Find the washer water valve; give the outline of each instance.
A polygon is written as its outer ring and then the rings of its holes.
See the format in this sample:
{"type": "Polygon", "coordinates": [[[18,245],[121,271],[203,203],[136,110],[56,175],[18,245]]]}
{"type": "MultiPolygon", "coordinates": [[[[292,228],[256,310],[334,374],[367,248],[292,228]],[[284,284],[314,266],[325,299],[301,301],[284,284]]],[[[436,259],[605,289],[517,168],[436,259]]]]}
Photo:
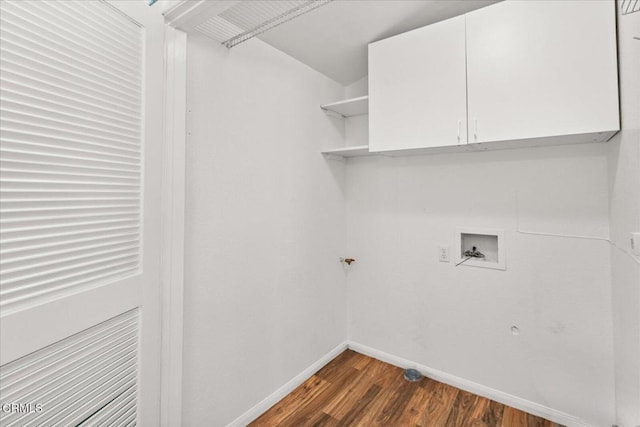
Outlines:
{"type": "Polygon", "coordinates": [[[467,250],[464,252],[464,256],[467,257],[479,258],[483,258],[486,256],[485,255],[478,251],[475,245],[474,247],[473,245],[472,250],[467,250]]]}
{"type": "Polygon", "coordinates": [[[464,253],[465,259],[461,261],[455,265],[456,267],[460,265],[469,260],[476,258],[485,258],[485,255],[481,253],[481,252],[477,250],[476,246],[473,246],[471,250],[466,250],[464,253]]]}

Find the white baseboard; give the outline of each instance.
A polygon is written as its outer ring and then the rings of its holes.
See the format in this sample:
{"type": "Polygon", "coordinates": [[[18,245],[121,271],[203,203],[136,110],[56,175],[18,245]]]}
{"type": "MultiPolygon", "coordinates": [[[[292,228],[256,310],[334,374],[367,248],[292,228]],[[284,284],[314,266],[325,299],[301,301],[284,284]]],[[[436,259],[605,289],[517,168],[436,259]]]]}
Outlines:
{"type": "Polygon", "coordinates": [[[431,368],[373,348],[351,341],[347,341],[347,347],[357,352],[405,369],[410,368],[416,369],[426,376],[433,379],[472,393],[485,397],[498,402],[560,424],[569,427],[592,427],[592,425],[574,416],[506,393],[456,376],[448,373],[431,368]]]}
{"type": "Polygon", "coordinates": [[[347,349],[347,342],[343,342],[337,346],[285,384],[246,412],[227,425],[227,427],[243,427],[253,421],[288,394],[292,392],[297,387],[303,383],[315,373],[338,355],[347,349]]]}
{"type": "Polygon", "coordinates": [[[494,400],[498,402],[526,412],[552,421],[568,427],[593,427],[592,425],[577,417],[509,394],[436,369],[431,368],[414,362],[352,341],[347,341],[337,346],[329,352],[246,412],[227,425],[227,427],[244,427],[262,414],[314,374],[343,351],[348,348],[360,353],[404,369],[413,368],[430,378],[478,395],[494,400]]]}

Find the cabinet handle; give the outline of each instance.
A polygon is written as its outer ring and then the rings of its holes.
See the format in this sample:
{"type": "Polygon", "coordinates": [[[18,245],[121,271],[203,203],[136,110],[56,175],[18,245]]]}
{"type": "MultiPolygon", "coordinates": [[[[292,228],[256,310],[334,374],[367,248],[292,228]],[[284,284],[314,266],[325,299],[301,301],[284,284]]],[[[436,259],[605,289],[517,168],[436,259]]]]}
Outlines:
{"type": "Polygon", "coordinates": [[[474,138],[476,141],[478,137],[477,136],[477,118],[474,118],[474,138]]]}
{"type": "Polygon", "coordinates": [[[460,141],[461,124],[461,120],[458,120],[457,125],[457,136],[458,144],[460,141]]]}

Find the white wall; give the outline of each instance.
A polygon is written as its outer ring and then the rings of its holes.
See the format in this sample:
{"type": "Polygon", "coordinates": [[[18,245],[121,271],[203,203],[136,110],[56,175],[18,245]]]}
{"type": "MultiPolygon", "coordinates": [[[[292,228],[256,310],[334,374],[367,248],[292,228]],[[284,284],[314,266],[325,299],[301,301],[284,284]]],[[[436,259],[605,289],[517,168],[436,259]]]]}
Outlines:
{"type": "Polygon", "coordinates": [[[203,37],[190,34],[188,48],[188,109],[186,238],[184,346],[184,426],[221,426],[229,423],[345,340],[345,275],[339,260],[345,246],[345,215],[343,195],[344,164],[328,163],[319,153],[320,147],[341,145],[344,131],[339,121],[328,119],[318,105],[343,98],[345,88],[256,39],[229,50],[203,37]]]}
{"type": "MultiPolygon", "coordinates": [[[[189,122],[186,244],[184,425],[225,425],[272,392],[346,338],[581,418],[594,425],[610,425],[616,418],[623,427],[635,425],[640,393],[640,369],[635,356],[640,353],[638,265],[628,254],[628,231],[638,227],[640,207],[637,185],[640,171],[638,96],[637,63],[630,60],[632,42],[621,40],[623,132],[611,143],[413,157],[351,159],[347,166],[318,156],[318,149],[342,145],[344,133],[340,120],[326,118],[316,105],[340,99],[345,92],[332,81],[257,40],[228,51],[205,38],[189,36],[189,122]],[[462,225],[505,229],[507,270],[503,272],[437,262],[437,245],[453,246],[455,228],[462,225]],[[334,261],[342,254],[358,259],[348,270],[346,308],[343,268],[334,261]],[[610,214],[612,240],[622,251],[608,244],[610,214]],[[521,328],[518,337],[509,333],[512,324],[521,328]],[[556,237],[530,233],[545,233],[586,237],[556,237]],[[614,355],[612,316],[616,331],[614,355]]],[[[366,79],[345,89],[348,97],[366,93],[366,79]]],[[[628,37],[632,26],[621,20],[621,32],[628,37]]],[[[362,135],[347,125],[346,137],[362,135]]]]}
{"type": "Polygon", "coordinates": [[[610,203],[611,239],[614,245],[611,248],[615,356],[616,399],[617,423],[622,427],[640,426],[640,257],[633,258],[628,233],[640,230],[640,41],[632,39],[640,36],[640,13],[618,16],[618,37],[621,97],[622,131],[608,143],[609,155],[610,203]]]}
{"type": "MultiPolygon", "coordinates": [[[[368,145],[369,138],[368,119],[368,114],[362,115],[349,117],[344,120],[345,130],[345,146],[357,146],[368,145]]],[[[368,90],[367,89],[368,79],[366,76],[361,79],[346,87],[345,90],[345,99],[367,95],[368,90]]]]}
{"type": "Polygon", "coordinates": [[[610,273],[610,247],[608,241],[607,145],[603,144],[584,145],[409,157],[355,158],[349,161],[347,172],[347,252],[358,260],[348,275],[348,336],[350,340],[581,418],[595,425],[611,425],[615,418],[610,273]],[[456,227],[483,227],[505,229],[507,271],[458,266],[437,261],[437,245],[453,246],[456,227]],[[567,238],[524,233],[519,231],[585,236],[591,238],[567,238]],[[510,333],[512,324],[521,329],[518,337],[510,333]]]}

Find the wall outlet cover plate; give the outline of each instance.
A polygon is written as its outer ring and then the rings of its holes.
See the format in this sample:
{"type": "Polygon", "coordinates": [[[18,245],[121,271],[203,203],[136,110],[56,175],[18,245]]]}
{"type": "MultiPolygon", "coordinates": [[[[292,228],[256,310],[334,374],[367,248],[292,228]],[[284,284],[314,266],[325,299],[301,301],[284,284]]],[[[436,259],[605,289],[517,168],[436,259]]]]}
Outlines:
{"type": "Polygon", "coordinates": [[[438,258],[440,262],[450,262],[450,248],[447,246],[438,246],[438,258]]]}

